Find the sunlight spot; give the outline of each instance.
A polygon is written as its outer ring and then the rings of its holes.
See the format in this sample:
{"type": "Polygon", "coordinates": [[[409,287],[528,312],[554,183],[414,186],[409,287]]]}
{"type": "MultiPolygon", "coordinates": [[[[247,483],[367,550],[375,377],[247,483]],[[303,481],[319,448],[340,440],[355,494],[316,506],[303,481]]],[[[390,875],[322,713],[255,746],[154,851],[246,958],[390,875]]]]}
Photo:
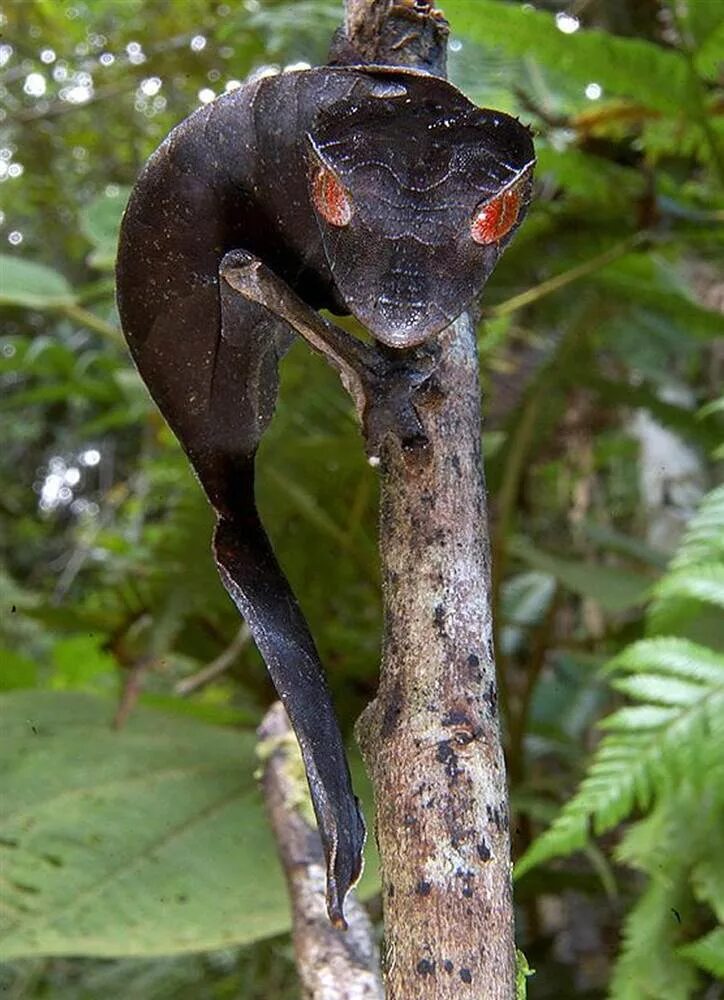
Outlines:
{"type": "Polygon", "coordinates": [[[12,246],[16,246],[20,244],[23,240],[23,235],[21,231],[13,230],[8,234],[7,239],[12,246]]]}
{"type": "Polygon", "coordinates": [[[42,63],[46,64],[50,64],[54,62],[56,58],[56,54],[54,50],[50,48],[46,48],[41,51],[40,55],[40,59],[42,63]]]}
{"type": "Polygon", "coordinates": [[[585,94],[588,99],[593,100],[598,100],[603,94],[602,88],[597,82],[590,82],[585,89],[585,94]]]}
{"type": "Polygon", "coordinates": [[[80,463],[87,467],[92,467],[96,466],[100,463],[101,457],[101,452],[93,447],[82,452],[79,457],[80,463]]]}
{"type": "Polygon", "coordinates": [[[140,84],[140,91],[146,96],[153,97],[158,93],[162,85],[162,80],[158,77],[151,77],[143,80],[140,84]]]}
{"type": "Polygon", "coordinates": [[[203,104],[207,104],[214,100],[215,96],[214,91],[210,88],[202,88],[198,93],[198,98],[203,104]]]}
{"type": "Polygon", "coordinates": [[[580,26],[580,21],[576,16],[563,12],[558,12],[555,16],[556,27],[562,32],[566,34],[571,34],[576,32],[580,26]]]}
{"type": "Polygon", "coordinates": [[[189,45],[190,49],[195,52],[200,52],[206,47],[207,41],[206,37],[202,35],[196,35],[191,38],[189,45]]]}
{"type": "Polygon", "coordinates": [[[23,88],[24,92],[30,96],[39,97],[45,94],[47,87],[47,81],[43,74],[36,72],[32,72],[26,77],[23,88]]]}
{"type": "Polygon", "coordinates": [[[142,50],[141,44],[133,40],[126,45],[126,50],[130,64],[138,65],[146,61],[146,57],[142,50]]]}
{"type": "Polygon", "coordinates": [[[93,95],[92,87],[85,85],[79,84],[74,86],[61,89],[60,94],[60,99],[72,104],[83,104],[90,100],[93,95]]]}

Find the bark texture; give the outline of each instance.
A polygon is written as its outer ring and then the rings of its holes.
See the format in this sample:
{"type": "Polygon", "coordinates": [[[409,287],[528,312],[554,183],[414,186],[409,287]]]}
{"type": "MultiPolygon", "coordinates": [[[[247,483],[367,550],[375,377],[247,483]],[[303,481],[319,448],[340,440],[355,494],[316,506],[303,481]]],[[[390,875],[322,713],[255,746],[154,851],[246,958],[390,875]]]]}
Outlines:
{"type": "Polygon", "coordinates": [[[262,785],[267,808],[289,890],[293,916],[293,941],[304,1000],[382,1000],[383,992],[379,974],[379,960],[372,927],[365,910],[352,893],[345,903],[348,931],[337,930],[330,924],[325,903],[326,864],[318,832],[313,822],[301,757],[282,704],[278,701],[269,709],[258,731],[264,761],[262,785]]]}
{"type": "Polygon", "coordinates": [[[383,567],[385,626],[379,693],[360,719],[358,735],[375,790],[377,839],[381,856],[385,934],[383,968],[388,1000],[462,1000],[512,1000],[516,991],[507,788],[498,721],[492,627],[486,502],[481,463],[478,365],[473,326],[467,315],[443,334],[434,390],[428,388],[417,405],[429,443],[427,449],[406,450],[389,438],[382,459],[381,557],[383,567]]]}

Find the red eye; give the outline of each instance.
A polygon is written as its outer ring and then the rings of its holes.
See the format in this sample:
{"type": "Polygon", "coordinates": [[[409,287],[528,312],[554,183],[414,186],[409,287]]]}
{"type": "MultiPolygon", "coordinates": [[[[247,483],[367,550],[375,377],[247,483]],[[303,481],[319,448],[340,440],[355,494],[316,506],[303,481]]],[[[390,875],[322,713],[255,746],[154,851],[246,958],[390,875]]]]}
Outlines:
{"type": "Polygon", "coordinates": [[[330,225],[341,227],[348,225],[352,217],[352,202],[344,187],[332,170],[324,166],[320,165],[315,168],[312,180],[312,198],[317,211],[330,225]]]}
{"type": "Polygon", "coordinates": [[[471,234],[474,241],[484,245],[496,243],[504,237],[514,226],[518,218],[522,195],[522,184],[517,184],[497,197],[485,203],[477,209],[473,215],[471,226],[471,234]]]}

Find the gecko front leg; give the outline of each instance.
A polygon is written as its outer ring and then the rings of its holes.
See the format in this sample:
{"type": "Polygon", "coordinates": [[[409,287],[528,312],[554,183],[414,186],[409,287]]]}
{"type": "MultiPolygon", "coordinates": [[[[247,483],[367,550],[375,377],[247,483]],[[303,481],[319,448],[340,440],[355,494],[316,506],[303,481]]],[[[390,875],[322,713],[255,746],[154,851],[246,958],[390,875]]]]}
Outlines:
{"type": "Polygon", "coordinates": [[[359,418],[363,426],[368,454],[373,459],[378,458],[387,435],[396,436],[405,446],[424,448],[426,438],[415,405],[415,396],[433,377],[438,352],[435,343],[408,352],[384,350],[380,345],[367,345],[318,314],[257,258],[243,251],[232,251],[221,261],[220,274],[222,282],[248,300],[269,311],[305,340],[315,352],[322,354],[338,372],[345,387],[352,397],[359,418]]]}

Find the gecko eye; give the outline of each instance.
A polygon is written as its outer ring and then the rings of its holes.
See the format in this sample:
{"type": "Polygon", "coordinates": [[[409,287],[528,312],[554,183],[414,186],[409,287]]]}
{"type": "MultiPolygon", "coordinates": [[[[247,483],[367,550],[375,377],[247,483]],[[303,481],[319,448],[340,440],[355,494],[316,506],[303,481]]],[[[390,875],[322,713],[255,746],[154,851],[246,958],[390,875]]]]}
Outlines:
{"type": "Polygon", "coordinates": [[[312,200],[317,211],[330,225],[341,227],[348,225],[352,217],[353,211],[351,198],[335,173],[324,165],[320,164],[315,166],[312,178],[312,200]]]}
{"type": "Polygon", "coordinates": [[[519,214],[522,197],[522,183],[518,182],[498,196],[478,206],[472,217],[471,226],[471,234],[474,241],[480,244],[486,245],[495,243],[502,239],[514,226],[519,214]]]}

